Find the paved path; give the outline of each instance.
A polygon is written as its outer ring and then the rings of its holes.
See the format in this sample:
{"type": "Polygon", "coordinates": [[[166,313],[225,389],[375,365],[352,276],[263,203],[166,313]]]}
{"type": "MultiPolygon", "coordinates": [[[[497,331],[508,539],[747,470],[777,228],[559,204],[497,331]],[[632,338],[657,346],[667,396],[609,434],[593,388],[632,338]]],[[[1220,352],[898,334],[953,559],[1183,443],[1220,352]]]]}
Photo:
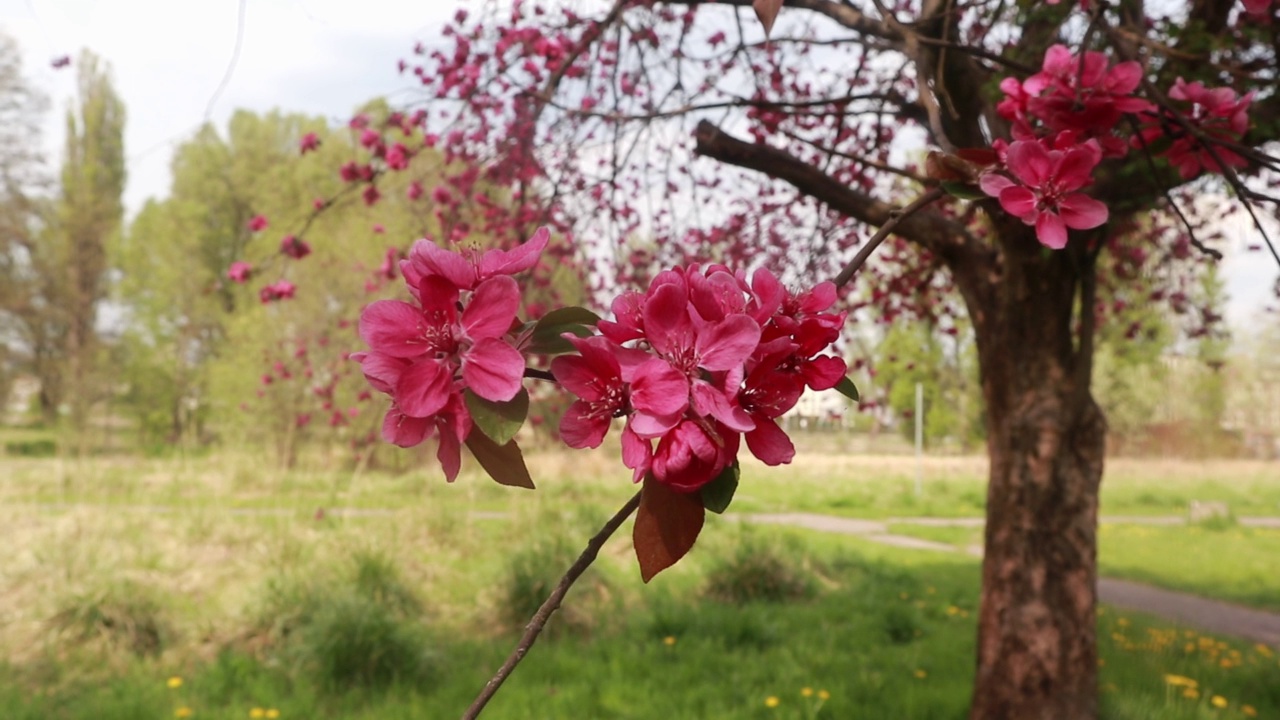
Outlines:
{"type": "MultiPolygon", "coordinates": [[[[1119,608],[1152,614],[1173,622],[1192,626],[1208,632],[1239,637],[1280,648],[1280,614],[1259,610],[1130,581],[1103,577],[1098,580],[1099,600],[1119,608]]],[[[950,552],[962,551],[958,546],[888,532],[889,523],[903,523],[936,526],[982,527],[983,521],[978,518],[943,519],[931,518],[891,518],[887,521],[853,519],[806,513],[728,515],[744,522],[790,526],[826,532],[859,536],[871,541],[904,548],[950,552]]],[[[1180,518],[1105,518],[1104,522],[1158,521],[1162,524],[1180,524],[1180,518]]],[[[1247,523],[1242,518],[1240,523],[1263,527],[1280,527],[1279,518],[1248,518],[1257,522],[1247,523]]],[[[971,555],[982,556],[982,547],[973,546],[962,549],[971,555]]]]}

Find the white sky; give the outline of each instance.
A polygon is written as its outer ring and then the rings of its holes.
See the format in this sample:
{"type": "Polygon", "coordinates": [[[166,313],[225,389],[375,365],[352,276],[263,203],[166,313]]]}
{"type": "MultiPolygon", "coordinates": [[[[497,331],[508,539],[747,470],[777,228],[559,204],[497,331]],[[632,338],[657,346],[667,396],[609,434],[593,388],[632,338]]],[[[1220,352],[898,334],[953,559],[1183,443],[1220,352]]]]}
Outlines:
{"type": "MultiPolygon", "coordinates": [[[[109,62],[129,115],[126,134],[129,180],[124,201],[135,212],[146,198],[166,194],[169,181],[168,166],[173,145],[189,137],[206,119],[207,108],[227,68],[235,46],[240,6],[238,0],[0,0],[0,29],[14,37],[23,49],[27,75],[54,101],[44,138],[54,162],[60,153],[65,112],[74,93],[75,68],[51,69],[52,58],[89,48],[109,62]]],[[[241,53],[230,80],[207,117],[222,127],[235,108],[265,111],[278,108],[345,119],[356,106],[375,96],[413,92],[413,77],[397,73],[396,60],[409,57],[415,41],[438,42],[441,25],[459,6],[476,10],[477,1],[443,0],[246,0],[241,53]]],[[[1228,315],[1234,327],[1247,331],[1280,271],[1266,254],[1232,252],[1230,247],[1224,269],[1231,298],[1228,315]]],[[[1239,236],[1231,244],[1241,246],[1252,241],[1239,236]]]]}

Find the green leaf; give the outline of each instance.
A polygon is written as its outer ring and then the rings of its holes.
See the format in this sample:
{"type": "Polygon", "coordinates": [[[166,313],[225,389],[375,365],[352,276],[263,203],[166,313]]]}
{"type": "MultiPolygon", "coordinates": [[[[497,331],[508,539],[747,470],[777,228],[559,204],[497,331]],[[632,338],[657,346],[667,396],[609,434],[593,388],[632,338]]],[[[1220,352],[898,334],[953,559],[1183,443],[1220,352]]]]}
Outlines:
{"type": "Polygon", "coordinates": [[[733,498],[739,483],[740,473],[739,461],[735,459],[733,463],[725,468],[718,476],[700,488],[700,493],[705,509],[718,514],[722,513],[727,509],[733,498]]]}
{"type": "Polygon", "coordinates": [[[512,400],[505,402],[493,402],[480,397],[469,390],[464,391],[464,400],[474,422],[478,428],[498,445],[504,445],[513,439],[527,418],[530,401],[528,391],[522,388],[512,400]]]}
{"type": "Polygon", "coordinates": [[[471,432],[466,441],[466,445],[486,472],[499,484],[530,489],[535,487],[520,450],[513,439],[500,446],[483,433],[471,432]]]}
{"type": "Polygon", "coordinates": [[[530,350],[535,353],[544,354],[559,354],[572,352],[573,346],[561,336],[567,332],[580,337],[586,337],[592,334],[592,329],[601,319],[593,312],[581,307],[571,306],[554,310],[546,314],[535,323],[531,333],[530,350]]]}
{"type": "Polygon", "coordinates": [[[860,395],[853,381],[846,376],[834,386],[834,389],[857,403],[860,399],[860,395]]]}
{"type": "Polygon", "coordinates": [[[985,199],[989,197],[979,189],[967,183],[955,181],[947,181],[941,183],[942,189],[954,197],[966,200],[978,200],[985,199]]]}

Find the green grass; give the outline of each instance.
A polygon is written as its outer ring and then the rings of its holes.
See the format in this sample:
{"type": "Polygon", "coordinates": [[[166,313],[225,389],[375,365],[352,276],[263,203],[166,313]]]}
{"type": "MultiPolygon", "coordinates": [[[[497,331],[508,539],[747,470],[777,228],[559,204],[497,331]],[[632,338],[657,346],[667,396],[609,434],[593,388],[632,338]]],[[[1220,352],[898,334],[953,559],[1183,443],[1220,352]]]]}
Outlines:
{"type": "Polygon", "coordinates": [[[1280,612],[1280,530],[1242,527],[1211,529],[1199,526],[1161,527],[1130,525],[1102,525],[1099,541],[1100,569],[1104,574],[1146,582],[1210,597],[1225,599],[1280,612]]]}
{"type": "MultiPolygon", "coordinates": [[[[964,718],[970,687],[978,572],[972,559],[882,548],[853,539],[776,529],[755,531],[751,542],[803,550],[795,559],[815,574],[823,589],[811,600],[722,604],[703,594],[706,570],[732,558],[742,530],[713,522],[706,542],[679,568],[642,589],[632,577],[630,593],[589,635],[558,634],[541,641],[484,713],[488,718],[815,718],[883,717],[931,719],[964,718]],[[765,706],[768,697],[779,698],[776,709],[765,706]],[[819,710],[818,691],[830,694],[819,710]]],[[[412,682],[334,692],[317,678],[253,656],[242,649],[227,649],[206,660],[132,662],[118,672],[86,681],[63,667],[63,676],[32,693],[30,669],[0,673],[0,702],[13,720],[167,718],[179,707],[191,707],[198,718],[245,718],[253,708],[277,708],[281,718],[429,718],[457,716],[512,645],[513,635],[454,630],[425,635],[421,641],[437,661],[433,672],[412,682]],[[177,674],[185,679],[180,688],[166,688],[166,679],[177,674]]],[[[1137,616],[1100,616],[1104,719],[1238,717],[1241,703],[1251,704],[1263,718],[1280,715],[1280,664],[1246,644],[1192,636],[1137,616]],[[1166,672],[1192,677],[1207,695],[1196,701],[1169,695],[1164,679],[1166,672]],[[1232,714],[1205,714],[1205,705],[1215,693],[1230,702],[1232,714]]]]}

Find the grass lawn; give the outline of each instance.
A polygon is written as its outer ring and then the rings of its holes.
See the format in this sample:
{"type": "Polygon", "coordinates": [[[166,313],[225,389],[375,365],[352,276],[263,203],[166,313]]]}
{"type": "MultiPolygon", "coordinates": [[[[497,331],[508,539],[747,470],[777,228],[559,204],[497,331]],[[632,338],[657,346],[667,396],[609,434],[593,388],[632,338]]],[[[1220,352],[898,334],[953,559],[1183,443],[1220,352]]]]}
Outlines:
{"type": "MultiPolygon", "coordinates": [[[[586,538],[633,490],[607,459],[536,456],[531,462],[543,489],[535,493],[500,488],[471,474],[448,486],[431,474],[276,472],[234,457],[188,461],[17,462],[1,474],[0,635],[8,665],[0,674],[0,704],[7,718],[168,718],[242,718],[275,712],[281,718],[456,717],[510,649],[521,622],[586,538]],[[317,506],[381,508],[365,514],[316,516],[317,506]]],[[[713,517],[691,556],[647,586],[640,583],[626,534],[607,545],[597,565],[569,596],[565,614],[484,714],[494,718],[963,718],[971,682],[978,567],[972,558],[892,549],[849,538],[775,527],[751,527],[713,517]]],[[[1267,649],[1192,635],[1141,618],[1100,617],[1104,717],[1114,719],[1244,717],[1246,704],[1261,717],[1280,717],[1280,664],[1267,649]],[[1195,680],[1196,699],[1165,683],[1166,673],[1195,680]]],[[[786,471],[752,471],[740,497],[781,488],[786,471]]],[[[895,480],[849,477],[837,484],[890,488],[895,480]]],[[[899,502],[874,496],[871,504],[883,515],[900,509],[899,502]]],[[[798,499],[819,482],[796,480],[798,499]]]]}

